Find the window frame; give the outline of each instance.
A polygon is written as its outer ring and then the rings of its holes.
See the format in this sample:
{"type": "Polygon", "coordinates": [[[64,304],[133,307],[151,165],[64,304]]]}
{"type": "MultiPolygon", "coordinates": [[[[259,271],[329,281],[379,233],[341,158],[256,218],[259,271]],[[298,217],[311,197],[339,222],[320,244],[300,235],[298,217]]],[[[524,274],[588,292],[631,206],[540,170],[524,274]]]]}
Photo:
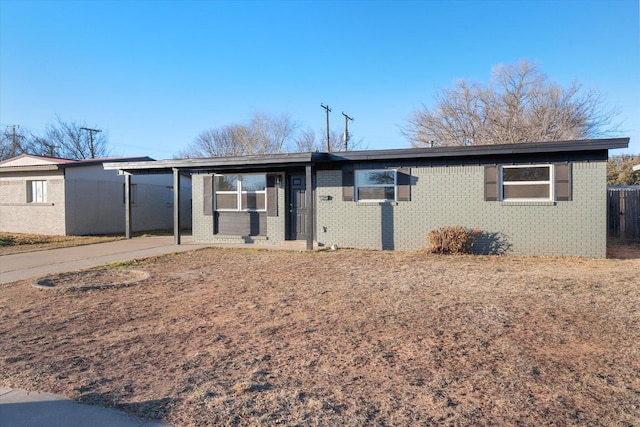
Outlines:
{"type": "Polygon", "coordinates": [[[546,202],[555,200],[555,168],[553,164],[545,164],[508,165],[499,165],[499,200],[507,202],[546,202]],[[504,176],[504,169],[541,168],[543,167],[549,169],[549,176],[548,180],[540,181],[505,181],[504,176]],[[549,197],[517,197],[505,198],[504,194],[505,186],[522,186],[525,185],[547,185],[549,190],[549,197]]]}
{"type": "Polygon", "coordinates": [[[27,203],[47,203],[48,197],[47,180],[29,180],[27,186],[27,203]]]}
{"type": "Polygon", "coordinates": [[[398,198],[398,173],[397,169],[356,169],[354,172],[354,200],[357,202],[376,202],[380,203],[389,202],[396,202],[398,198]],[[394,181],[393,184],[372,184],[360,185],[360,175],[366,173],[370,173],[373,172],[392,172],[394,181]],[[393,199],[360,199],[360,188],[383,188],[390,187],[393,186],[394,195],[393,199]]]}
{"type": "Polygon", "coordinates": [[[214,210],[220,212],[267,212],[267,174],[265,173],[246,174],[236,173],[230,174],[214,174],[213,178],[214,184],[214,191],[213,198],[214,210]],[[243,176],[264,176],[264,190],[243,190],[243,176]],[[250,195],[248,194],[263,195],[264,201],[264,209],[257,209],[243,208],[243,195],[250,195]],[[215,182],[217,177],[223,177],[226,176],[237,176],[236,184],[236,190],[232,191],[225,190],[219,191],[215,182]],[[218,207],[217,196],[219,194],[227,194],[236,195],[236,209],[220,208],[218,207]]]}

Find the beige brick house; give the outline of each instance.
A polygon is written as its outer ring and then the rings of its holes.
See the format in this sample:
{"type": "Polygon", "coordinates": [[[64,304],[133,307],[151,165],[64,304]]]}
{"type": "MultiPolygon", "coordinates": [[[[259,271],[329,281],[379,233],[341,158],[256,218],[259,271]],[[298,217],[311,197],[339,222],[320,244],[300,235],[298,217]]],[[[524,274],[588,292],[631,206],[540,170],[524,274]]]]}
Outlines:
{"type": "MultiPolygon", "coordinates": [[[[103,162],[153,161],[148,157],[72,160],[23,154],[19,156],[0,162],[0,231],[54,235],[83,235],[121,233],[125,232],[124,191],[124,177],[112,170],[106,171],[103,167],[103,162]]],[[[171,176],[163,175],[136,176],[131,185],[131,198],[133,231],[141,231],[173,228],[173,182],[171,176]]],[[[182,192],[187,195],[181,208],[186,211],[190,209],[190,183],[186,182],[182,192]]],[[[190,215],[185,215],[182,227],[190,227],[190,215]]]]}

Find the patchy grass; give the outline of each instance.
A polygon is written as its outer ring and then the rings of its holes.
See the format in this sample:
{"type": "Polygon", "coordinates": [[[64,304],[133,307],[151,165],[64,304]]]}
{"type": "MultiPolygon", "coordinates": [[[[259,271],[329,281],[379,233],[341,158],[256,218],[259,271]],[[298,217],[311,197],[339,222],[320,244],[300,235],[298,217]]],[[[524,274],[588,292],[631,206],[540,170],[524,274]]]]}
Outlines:
{"type": "Polygon", "coordinates": [[[51,249],[91,244],[112,241],[122,239],[122,236],[54,236],[14,233],[0,233],[0,255],[4,255],[51,249]]]}
{"type": "MultiPolygon", "coordinates": [[[[0,255],[4,255],[36,251],[99,243],[124,239],[123,235],[76,236],[56,236],[18,233],[3,233],[0,233],[0,255]]],[[[133,237],[143,237],[172,235],[173,230],[157,230],[151,231],[132,233],[133,237]]]]}
{"type": "MultiPolygon", "coordinates": [[[[84,291],[34,289],[25,281],[0,286],[0,386],[59,393],[92,404],[115,407],[139,416],[161,419],[180,426],[239,425],[571,425],[633,426],[640,423],[640,259],[586,260],[581,258],[456,256],[346,250],[301,253],[220,249],[213,248],[138,261],[134,268],[150,272],[150,278],[130,285],[84,291]]],[[[74,283],[90,282],[95,275],[90,270],[76,273],[74,283]]],[[[108,279],[108,269],[101,267],[100,282],[108,279]]],[[[123,270],[114,267],[113,284],[123,270]]]]}

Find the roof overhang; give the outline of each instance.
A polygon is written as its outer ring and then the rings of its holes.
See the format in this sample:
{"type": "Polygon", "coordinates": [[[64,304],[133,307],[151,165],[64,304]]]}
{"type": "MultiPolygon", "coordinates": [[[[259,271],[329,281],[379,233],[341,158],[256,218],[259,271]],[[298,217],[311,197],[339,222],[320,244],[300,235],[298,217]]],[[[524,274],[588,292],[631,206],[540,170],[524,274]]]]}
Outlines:
{"type": "Polygon", "coordinates": [[[61,169],[60,165],[51,164],[49,165],[30,165],[16,166],[0,167],[0,173],[15,172],[30,172],[49,171],[53,171],[61,169]]]}
{"type": "MultiPolygon", "coordinates": [[[[108,163],[113,164],[119,164],[122,162],[128,162],[151,161],[150,157],[145,156],[143,157],[131,157],[119,158],[97,159],[86,159],[76,160],[47,158],[56,162],[45,164],[26,164],[11,166],[0,166],[0,173],[17,172],[28,172],[51,171],[73,168],[83,167],[98,166],[108,163]]],[[[25,157],[40,157],[38,156],[23,155],[16,158],[25,157]]]]}
{"type": "Polygon", "coordinates": [[[197,172],[208,172],[238,170],[255,170],[296,167],[312,164],[365,161],[382,161],[393,160],[467,158],[518,155],[605,151],[611,149],[628,148],[629,138],[614,138],[612,139],[601,139],[569,141],[470,146],[465,146],[354,151],[327,153],[320,152],[279,154],[227,157],[131,162],[104,163],[104,169],[117,169],[122,173],[138,174],[161,173],[170,173],[174,170],[197,172]]]}

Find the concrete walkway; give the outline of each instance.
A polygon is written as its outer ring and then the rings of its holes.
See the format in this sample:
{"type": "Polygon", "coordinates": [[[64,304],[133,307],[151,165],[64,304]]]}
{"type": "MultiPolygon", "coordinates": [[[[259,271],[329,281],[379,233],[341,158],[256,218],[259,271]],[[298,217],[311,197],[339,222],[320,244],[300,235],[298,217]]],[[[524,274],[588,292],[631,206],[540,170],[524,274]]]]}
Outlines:
{"type": "Polygon", "coordinates": [[[85,427],[89,426],[96,427],[170,427],[169,425],[153,420],[146,420],[134,417],[117,410],[82,404],[61,396],[45,393],[30,392],[5,388],[0,388],[0,427],[85,427]]]}
{"type": "Polygon", "coordinates": [[[7,255],[0,256],[0,284],[21,280],[34,279],[43,276],[89,268],[119,261],[125,261],[170,253],[187,251],[210,246],[212,245],[194,243],[191,236],[181,237],[182,245],[174,245],[173,236],[155,236],[153,237],[139,237],[128,240],[122,240],[79,246],[7,255]]]}

